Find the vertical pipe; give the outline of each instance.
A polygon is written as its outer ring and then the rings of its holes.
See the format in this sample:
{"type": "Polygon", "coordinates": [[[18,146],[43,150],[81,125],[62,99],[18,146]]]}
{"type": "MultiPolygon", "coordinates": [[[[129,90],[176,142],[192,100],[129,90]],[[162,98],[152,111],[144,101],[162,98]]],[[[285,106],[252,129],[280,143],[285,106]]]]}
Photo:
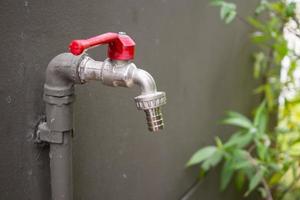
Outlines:
{"type": "Polygon", "coordinates": [[[57,144],[51,143],[50,146],[50,162],[51,178],[52,200],[73,200],[72,179],[72,132],[65,132],[63,135],[63,144],[57,144]]]}
{"type": "Polygon", "coordinates": [[[51,132],[57,134],[57,133],[62,135],[62,141],[59,143],[50,143],[50,151],[49,155],[50,159],[51,185],[52,195],[52,200],[73,200],[72,170],[72,146],[73,118],[73,108],[72,104],[74,100],[74,95],[62,96],[60,97],[44,95],[44,99],[46,102],[46,109],[47,125],[51,132]]]}
{"type": "Polygon", "coordinates": [[[81,83],[80,77],[78,75],[78,68],[85,55],[75,56],[69,53],[62,53],[52,59],[47,68],[46,73],[46,79],[44,87],[44,100],[46,103],[46,114],[47,126],[50,131],[50,139],[51,137],[51,133],[55,133],[55,135],[60,135],[62,139],[57,142],[50,142],[50,150],[49,154],[50,160],[51,186],[52,200],[73,200],[72,169],[72,144],[73,122],[73,109],[72,105],[75,99],[74,94],[74,84],[81,83]]]}

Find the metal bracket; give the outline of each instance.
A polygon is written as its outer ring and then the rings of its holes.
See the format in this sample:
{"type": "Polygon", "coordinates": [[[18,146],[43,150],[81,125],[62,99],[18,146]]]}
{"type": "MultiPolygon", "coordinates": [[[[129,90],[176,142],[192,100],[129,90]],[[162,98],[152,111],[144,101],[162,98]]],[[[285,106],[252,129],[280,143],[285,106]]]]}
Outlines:
{"type": "Polygon", "coordinates": [[[45,142],[61,144],[63,143],[63,132],[51,131],[48,127],[46,122],[41,122],[38,126],[38,128],[36,134],[36,142],[38,143],[45,142]]]}

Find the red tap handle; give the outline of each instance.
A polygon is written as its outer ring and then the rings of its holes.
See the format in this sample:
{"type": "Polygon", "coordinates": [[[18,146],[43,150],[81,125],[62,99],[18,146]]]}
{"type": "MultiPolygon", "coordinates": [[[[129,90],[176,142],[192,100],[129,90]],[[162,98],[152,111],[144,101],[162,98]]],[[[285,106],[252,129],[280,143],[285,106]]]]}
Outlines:
{"type": "Polygon", "coordinates": [[[70,43],[69,48],[70,52],[75,55],[80,55],[85,50],[89,48],[104,44],[108,44],[108,56],[110,59],[119,60],[132,60],[134,57],[135,43],[132,38],[131,38],[127,35],[124,33],[112,33],[108,33],[102,34],[88,39],[74,40],[70,43]]]}

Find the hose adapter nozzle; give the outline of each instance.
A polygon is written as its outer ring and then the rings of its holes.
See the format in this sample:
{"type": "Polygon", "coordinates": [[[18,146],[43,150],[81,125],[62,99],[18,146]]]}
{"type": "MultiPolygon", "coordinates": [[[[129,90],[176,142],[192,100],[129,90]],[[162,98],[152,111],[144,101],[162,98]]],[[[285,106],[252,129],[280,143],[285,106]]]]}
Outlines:
{"type": "Polygon", "coordinates": [[[147,94],[138,96],[134,98],[136,103],[137,108],[140,110],[144,110],[146,114],[146,118],[148,126],[149,131],[154,132],[156,132],[162,129],[163,129],[164,125],[163,118],[161,110],[161,106],[165,104],[166,104],[166,96],[165,92],[154,92],[156,93],[147,94]]]}

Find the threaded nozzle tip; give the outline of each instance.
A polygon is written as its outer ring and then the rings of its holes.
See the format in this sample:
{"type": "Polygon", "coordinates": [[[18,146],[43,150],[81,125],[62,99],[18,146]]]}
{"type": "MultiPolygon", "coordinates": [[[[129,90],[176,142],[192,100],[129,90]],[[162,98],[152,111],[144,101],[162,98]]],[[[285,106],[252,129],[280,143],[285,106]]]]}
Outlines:
{"type": "Polygon", "coordinates": [[[164,128],[164,125],[162,113],[160,107],[155,107],[157,108],[148,109],[144,110],[146,114],[146,118],[149,131],[154,132],[156,132],[164,128]]]}

